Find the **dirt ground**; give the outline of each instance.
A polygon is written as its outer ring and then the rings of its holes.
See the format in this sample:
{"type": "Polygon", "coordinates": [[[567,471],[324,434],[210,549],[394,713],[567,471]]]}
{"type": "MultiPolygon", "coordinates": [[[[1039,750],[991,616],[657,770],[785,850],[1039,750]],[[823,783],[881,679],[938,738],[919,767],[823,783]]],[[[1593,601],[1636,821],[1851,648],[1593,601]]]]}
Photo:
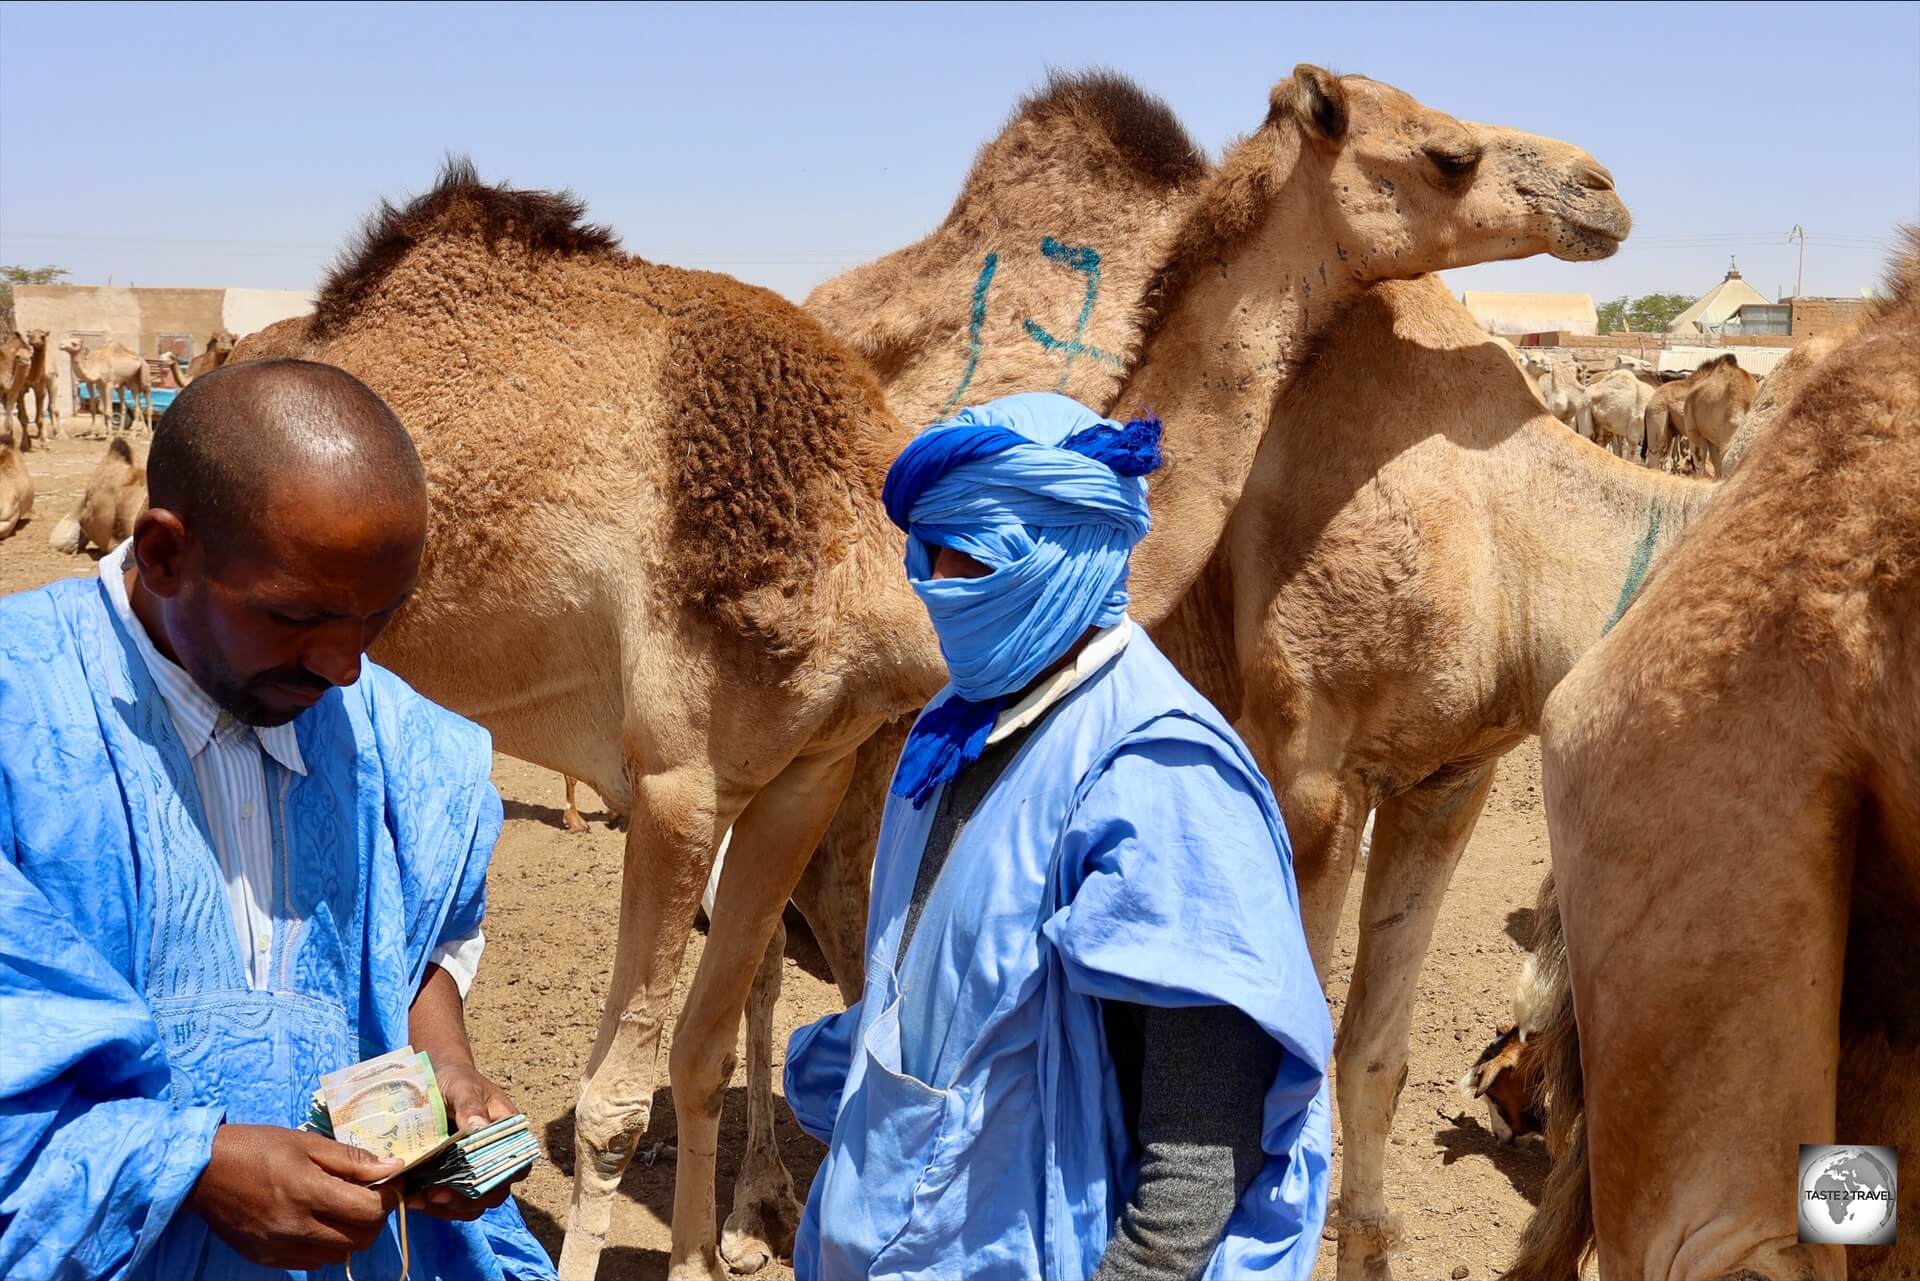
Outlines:
{"type": "MultiPolygon", "coordinates": [[[[1407,1277],[1491,1276],[1510,1258],[1548,1163],[1536,1140],[1513,1150],[1498,1147],[1486,1127],[1482,1108],[1460,1097],[1454,1084],[1503,1017],[1548,852],[1536,747],[1531,741],[1503,762],[1487,808],[1450,888],[1414,1008],[1410,1067],[1388,1153],[1391,1204],[1404,1216],[1404,1241],[1395,1269],[1407,1277]]],[[[565,1223],[572,1159],[571,1110],[611,969],[623,839],[581,794],[593,830],[575,837],[561,829],[562,784],[551,772],[500,755],[493,775],[505,799],[506,825],[491,871],[487,954],[469,1001],[469,1023],[481,1064],[509,1091],[545,1138],[547,1158],[521,1187],[521,1204],[530,1225],[556,1257],[565,1223]]],[[[665,1088],[656,1096],[653,1133],[624,1180],[600,1274],[609,1280],[665,1276],[672,1194],[674,1118],[665,1088]]],[[[38,492],[33,520],[0,545],[0,593],[23,590],[65,575],[93,573],[93,557],[60,557],[46,545],[53,524],[76,500],[103,443],[65,440],[27,456],[38,492]]],[[[793,1029],[837,1008],[838,994],[805,930],[793,930],[778,1021],[777,1049],[793,1029]]],[[[745,1138],[744,1063],[726,1100],[719,1163],[721,1214],[725,1215],[745,1138]]],[[[823,1152],[780,1107],[781,1149],[799,1187],[805,1188],[823,1152]]],[[[1347,905],[1330,999],[1338,1019],[1354,948],[1359,891],[1356,883],[1347,905]]],[[[1326,1245],[1315,1276],[1333,1276],[1332,1246],[1326,1245]]],[[[682,993],[701,952],[696,934],[682,981],[682,993]]]]}

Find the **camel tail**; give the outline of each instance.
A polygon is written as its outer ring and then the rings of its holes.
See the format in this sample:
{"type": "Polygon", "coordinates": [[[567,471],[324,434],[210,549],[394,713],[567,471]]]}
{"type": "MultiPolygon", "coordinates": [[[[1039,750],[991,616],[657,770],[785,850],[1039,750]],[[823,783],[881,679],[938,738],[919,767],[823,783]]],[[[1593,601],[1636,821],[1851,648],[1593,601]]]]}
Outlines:
{"type": "Polygon", "coordinates": [[[1578,1281],[1583,1266],[1596,1248],[1583,1102],[1583,1078],[1565,941],[1552,875],[1543,880],[1536,906],[1532,956],[1528,961],[1516,999],[1516,1015],[1524,1001],[1530,1024],[1528,1068],[1536,1103],[1548,1116],[1546,1139],[1555,1160],[1539,1202],[1523,1233],[1517,1258],[1503,1276],[1510,1278],[1578,1281]]]}
{"type": "Polygon", "coordinates": [[[80,523],[76,514],[69,514],[55,524],[49,540],[50,546],[57,552],[68,555],[78,554],[82,537],[80,523]]]}

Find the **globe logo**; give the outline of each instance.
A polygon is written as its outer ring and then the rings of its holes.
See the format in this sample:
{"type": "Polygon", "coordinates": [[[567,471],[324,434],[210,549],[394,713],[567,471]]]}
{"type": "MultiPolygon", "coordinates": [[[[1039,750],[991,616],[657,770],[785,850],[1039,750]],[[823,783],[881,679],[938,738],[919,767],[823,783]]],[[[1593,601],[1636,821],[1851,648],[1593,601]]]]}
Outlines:
{"type": "Polygon", "coordinates": [[[1803,1243],[1854,1245],[1888,1244],[1894,1242],[1897,1198],[1897,1150],[1889,1146],[1801,1145],[1798,1206],[1799,1240],[1803,1243]]]}

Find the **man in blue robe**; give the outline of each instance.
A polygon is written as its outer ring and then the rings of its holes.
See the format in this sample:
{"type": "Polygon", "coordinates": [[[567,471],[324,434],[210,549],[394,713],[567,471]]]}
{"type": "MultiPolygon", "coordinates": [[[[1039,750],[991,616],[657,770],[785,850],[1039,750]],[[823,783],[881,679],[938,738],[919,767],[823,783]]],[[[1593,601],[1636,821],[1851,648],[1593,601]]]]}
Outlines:
{"type": "Polygon", "coordinates": [[[892,466],[884,492],[890,517],[908,533],[907,572],[932,619],[953,681],[917,722],[899,762],[876,853],[863,999],[794,1035],[786,1063],[786,1096],[804,1127],[831,1147],[813,1185],[795,1247],[801,1278],[902,1277],[1308,1277],[1327,1207],[1329,1017],[1303,937],[1288,845],[1274,799],[1237,736],[1126,617],[1128,555],[1149,527],[1143,476],[1159,465],[1157,422],[1110,423],[1063,396],[1025,394],[967,410],[921,435],[892,466]]]}
{"type": "MultiPolygon", "coordinates": [[[[409,1043],[431,1055],[454,1124],[509,1117],[513,1105],[473,1064],[461,1004],[480,949],[485,871],[502,819],[485,732],[426,701],[362,655],[414,588],[426,534],[425,474],[403,427],[373,392],[341,370],[301,361],[231,365],[194,381],[161,420],[149,458],[149,508],[99,574],[0,599],[0,1277],[341,1277],[350,1258],[363,1278],[401,1275],[393,1190],[368,1187],[394,1165],[296,1129],[321,1074],[409,1043]]],[[[416,1200],[406,1243],[413,1277],[554,1276],[504,1189],[477,1204],[444,1191],[416,1200]]]]}

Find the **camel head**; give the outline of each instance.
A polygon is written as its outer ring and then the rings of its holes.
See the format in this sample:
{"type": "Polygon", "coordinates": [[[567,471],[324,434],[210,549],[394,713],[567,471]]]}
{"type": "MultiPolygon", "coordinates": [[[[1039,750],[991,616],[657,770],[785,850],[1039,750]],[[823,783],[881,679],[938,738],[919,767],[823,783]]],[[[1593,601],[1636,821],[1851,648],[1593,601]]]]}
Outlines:
{"type": "Polygon", "coordinates": [[[46,329],[34,329],[27,332],[25,336],[26,340],[31,347],[37,350],[44,348],[48,342],[51,333],[46,329]]]}
{"type": "Polygon", "coordinates": [[[231,331],[222,328],[217,330],[210,336],[207,350],[220,354],[223,360],[231,353],[238,339],[231,331]]]}
{"type": "Polygon", "coordinates": [[[1608,171],[1583,150],[1563,142],[1502,127],[1462,121],[1423,105],[1399,89],[1359,76],[1337,77],[1317,66],[1301,65],[1272,91],[1266,129],[1299,135],[1295,177],[1306,177],[1319,194],[1322,215],[1347,267],[1362,281],[1399,278],[1477,263],[1546,253],[1569,261],[1608,258],[1627,235],[1632,222],[1608,171]]]}
{"type": "Polygon", "coordinates": [[[84,349],[84,345],[79,337],[70,337],[59,344],[58,350],[73,355],[77,355],[84,349]]]}

